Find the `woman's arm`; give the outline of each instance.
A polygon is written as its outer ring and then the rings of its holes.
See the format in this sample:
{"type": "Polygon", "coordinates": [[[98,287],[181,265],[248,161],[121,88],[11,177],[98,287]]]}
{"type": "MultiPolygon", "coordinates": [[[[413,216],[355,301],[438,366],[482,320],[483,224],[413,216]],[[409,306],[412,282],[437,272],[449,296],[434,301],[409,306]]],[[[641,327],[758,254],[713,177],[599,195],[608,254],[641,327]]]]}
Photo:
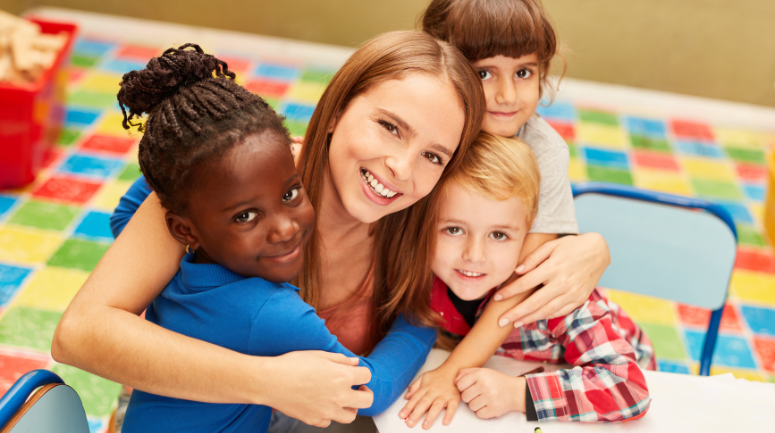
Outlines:
{"type": "Polygon", "coordinates": [[[72,365],[114,381],[161,395],[208,402],[267,404],[310,424],[327,425],[330,421],[351,422],[356,412],[343,407],[361,408],[371,406],[371,392],[350,390],[353,384],[368,382],[369,370],[346,365],[346,356],[318,353],[290,354],[275,358],[261,358],[244,355],[169,331],[145,321],[139,315],[161,291],[177,272],[184,248],[169,235],[164,221],[164,211],[155,194],[151,194],[101,260],[64,314],[56,330],[52,347],[52,355],[57,361],[72,365]]]}
{"type": "Polygon", "coordinates": [[[586,301],[594,289],[603,273],[610,263],[610,257],[607,244],[601,235],[596,233],[586,233],[576,236],[567,236],[546,243],[525,259],[516,272],[523,276],[515,282],[504,287],[495,295],[494,300],[498,301],[533,289],[541,284],[545,285],[501,317],[516,327],[543,319],[560,317],[568,314],[586,301]]]}

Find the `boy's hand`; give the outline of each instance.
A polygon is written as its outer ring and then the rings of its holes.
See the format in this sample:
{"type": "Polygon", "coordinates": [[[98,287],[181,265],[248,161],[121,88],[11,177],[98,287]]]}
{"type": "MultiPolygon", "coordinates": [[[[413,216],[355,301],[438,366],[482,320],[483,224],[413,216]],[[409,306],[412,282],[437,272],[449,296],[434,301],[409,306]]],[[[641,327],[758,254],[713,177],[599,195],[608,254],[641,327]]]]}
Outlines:
{"type": "Polygon", "coordinates": [[[499,417],[511,411],[525,412],[525,395],[526,379],[522,377],[512,377],[488,368],[469,368],[461,369],[455,381],[457,388],[461,393],[462,400],[468,404],[470,409],[475,412],[478,417],[484,419],[499,417]]]}
{"type": "Polygon", "coordinates": [[[410,386],[405,397],[409,401],[399,413],[399,417],[405,420],[408,427],[414,427],[423,414],[428,413],[423,423],[423,428],[428,429],[442,410],[446,407],[446,411],[443,421],[443,425],[448,425],[452,419],[461,399],[460,394],[455,386],[454,381],[457,371],[441,367],[423,374],[410,386]]]}

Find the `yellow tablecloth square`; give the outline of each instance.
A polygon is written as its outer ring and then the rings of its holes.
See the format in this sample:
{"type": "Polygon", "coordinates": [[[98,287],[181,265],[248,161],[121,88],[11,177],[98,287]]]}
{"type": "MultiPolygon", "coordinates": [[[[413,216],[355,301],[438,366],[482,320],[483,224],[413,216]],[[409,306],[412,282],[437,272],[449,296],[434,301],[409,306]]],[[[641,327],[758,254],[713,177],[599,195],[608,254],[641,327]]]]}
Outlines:
{"type": "Polygon", "coordinates": [[[13,225],[6,225],[0,228],[0,261],[7,261],[25,264],[35,264],[46,261],[53,254],[63,241],[63,239],[59,234],[40,230],[31,229],[24,227],[13,225]]]}
{"type": "Polygon", "coordinates": [[[15,305],[23,306],[55,311],[64,311],[72,299],[88,277],[89,273],[81,270],[52,267],[46,267],[37,272],[30,283],[16,300],[15,305]]]}

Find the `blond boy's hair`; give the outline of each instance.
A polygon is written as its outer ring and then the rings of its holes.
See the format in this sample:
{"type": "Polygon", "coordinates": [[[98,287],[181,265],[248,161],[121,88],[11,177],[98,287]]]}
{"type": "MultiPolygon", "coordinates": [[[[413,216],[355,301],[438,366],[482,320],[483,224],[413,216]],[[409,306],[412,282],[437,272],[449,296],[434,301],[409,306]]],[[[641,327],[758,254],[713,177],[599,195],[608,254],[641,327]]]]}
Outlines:
{"type": "Polygon", "coordinates": [[[467,152],[459,167],[444,182],[443,187],[453,180],[469,190],[483,195],[491,199],[500,201],[515,197],[519,198],[525,207],[528,227],[532,224],[537,212],[540,186],[540,176],[537,161],[530,147],[518,138],[497,136],[484,132],[480,132],[467,152]]]}

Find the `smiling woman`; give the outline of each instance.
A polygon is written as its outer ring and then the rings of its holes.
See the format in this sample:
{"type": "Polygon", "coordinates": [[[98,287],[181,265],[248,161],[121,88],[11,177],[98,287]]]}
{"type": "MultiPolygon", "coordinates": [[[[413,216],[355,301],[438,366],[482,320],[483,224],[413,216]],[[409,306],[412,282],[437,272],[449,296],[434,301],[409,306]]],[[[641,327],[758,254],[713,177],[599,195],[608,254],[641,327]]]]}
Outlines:
{"type": "Polygon", "coordinates": [[[422,74],[413,74],[401,80],[388,81],[353,99],[332,128],[330,162],[332,186],[338,191],[347,212],[359,221],[370,223],[389,213],[405,208],[428,194],[440,177],[455,152],[463,129],[465,119],[461,100],[448,84],[433,77],[422,74]],[[437,131],[441,134],[434,136],[429,134],[437,131]]]}
{"type": "Polygon", "coordinates": [[[310,122],[299,160],[299,171],[318,215],[317,229],[305,254],[305,268],[297,281],[305,301],[317,308],[329,327],[345,345],[356,353],[368,352],[387,331],[397,315],[403,313],[416,323],[434,325],[425,291],[416,290],[416,281],[433,281],[426,245],[432,242],[432,229],[423,224],[406,224],[410,214],[431,215],[436,210],[430,203],[433,188],[440,179],[453,171],[480,128],[485,103],[478,77],[459,51],[447,44],[416,32],[392,32],[368,42],[337,73],[322,97],[310,122]],[[379,185],[395,193],[392,198],[380,195],[379,185]]]}

